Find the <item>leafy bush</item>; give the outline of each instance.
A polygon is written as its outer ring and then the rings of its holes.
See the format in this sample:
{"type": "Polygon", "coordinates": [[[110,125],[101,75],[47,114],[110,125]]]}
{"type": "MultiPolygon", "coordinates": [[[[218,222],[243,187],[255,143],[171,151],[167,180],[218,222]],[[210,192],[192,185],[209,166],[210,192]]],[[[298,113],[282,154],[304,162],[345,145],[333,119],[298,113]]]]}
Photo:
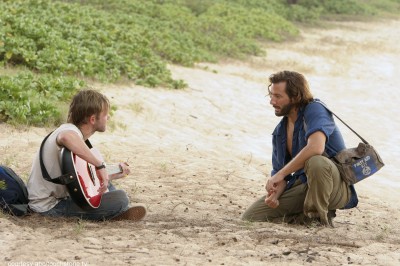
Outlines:
{"type": "Polygon", "coordinates": [[[395,14],[400,14],[400,0],[364,0],[366,1],[362,1],[371,8],[375,9],[381,12],[383,12],[395,14]]]}
{"type": "Polygon", "coordinates": [[[141,34],[141,30],[138,25],[127,25],[121,28],[112,14],[83,6],[49,1],[32,1],[22,1],[8,2],[0,6],[0,16],[3,26],[3,31],[1,37],[0,60],[4,61],[9,65],[24,65],[31,69],[43,73],[58,74],[78,74],[82,76],[92,77],[105,81],[113,81],[122,76],[126,76],[140,84],[151,86],[164,85],[171,85],[173,81],[164,61],[156,54],[152,50],[149,45],[149,41],[141,34]]]}
{"type": "Polygon", "coordinates": [[[151,48],[162,58],[170,62],[190,66],[196,62],[205,61],[215,61],[221,56],[240,57],[262,53],[256,39],[284,40],[288,35],[296,35],[298,32],[294,25],[269,9],[262,9],[257,6],[251,7],[232,1],[202,1],[180,0],[150,0],[146,1],[134,0],[129,1],[117,0],[107,2],[100,0],[90,0],[83,3],[99,10],[110,12],[120,18],[118,24],[140,24],[143,29],[142,34],[149,40],[151,48]],[[250,34],[257,32],[261,34],[250,34]]]}
{"type": "Polygon", "coordinates": [[[325,15],[371,15],[376,14],[377,10],[359,0],[326,0],[322,1],[316,0],[302,0],[298,3],[306,8],[319,9],[325,15]]]}
{"type": "Polygon", "coordinates": [[[190,66],[199,61],[215,61],[218,56],[242,57],[247,54],[261,54],[261,50],[254,39],[258,38],[277,40],[281,40],[284,35],[293,35],[298,32],[293,25],[278,15],[262,9],[247,9],[240,5],[233,5],[223,2],[204,8],[201,14],[197,16],[186,5],[178,5],[172,1],[130,1],[118,0],[107,2],[95,0],[87,1],[78,1],[82,4],[49,1],[51,0],[32,0],[26,1],[19,0],[0,4],[0,17],[2,26],[0,53],[0,60],[9,65],[23,65],[34,71],[55,74],[76,74],[105,81],[114,81],[124,75],[138,84],[154,87],[160,85],[175,87],[183,82],[172,80],[171,75],[166,66],[166,62],[175,63],[190,66]]]}
{"type": "Polygon", "coordinates": [[[57,124],[63,120],[63,115],[61,112],[63,106],[65,107],[75,93],[85,85],[83,81],[79,81],[71,77],[59,77],[51,75],[44,75],[36,76],[28,72],[24,72],[14,76],[0,76],[0,121],[15,124],[33,125],[40,126],[57,124]]]}
{"type": "Polygon", "coordinates": [[[1,77],[0,120],[9,122],[39,125],[58,120],[60,112],[56,103],[64,98],[53,98],[49,102],[46,97],[61,94],[71,96],[82,83],[77,78],[87,77],[110,83],[121,78],[128,78],[137,84],[151,87],[162,86],[178,89],[187,86],[183,80],[173,80],[167,66],[168,62],[192,67],[196,62],[207,61],[215,62],[222,57],[244,58],[249,55],[260,55],[264,53],[259,41],[263,40],[284,41],[288,36],[297,36],[298,30],[293,22],[304,22],[317,21],[320,17],[332,14],[361,15],[377,14],[382,10],[398,14],[400,4],[400,0],[298,0],[296,4],[289,5],[287,0],[117,0],[111,1],[97,0],[9,0],[0,2],[0,60],[6,67],[21,66],[31,71],[12,77],[1,77]],[[46,89],[41,92],[39,84],[43,84],[46,89]]]}

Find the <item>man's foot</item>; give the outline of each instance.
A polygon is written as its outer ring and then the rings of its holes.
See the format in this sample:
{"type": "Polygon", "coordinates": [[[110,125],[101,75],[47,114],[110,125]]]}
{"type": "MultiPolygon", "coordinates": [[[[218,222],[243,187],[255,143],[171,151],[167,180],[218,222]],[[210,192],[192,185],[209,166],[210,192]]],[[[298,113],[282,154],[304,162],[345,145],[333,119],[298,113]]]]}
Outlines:
{"type": "Polygon", "coordinates": [[[328,222],[331,227],[334,227],[333,222],[333,220],[336,216],[336,210],[329,210],[327,215],[328,219],[328,222]]]}
{"type": "Polygon", "coordinates": [[[116,221],[126,220],[135,221],[139,221],[143,219],[146,215],[147,211],[145,206],[142,204],[135,204],[132,206],[127,210],[121,214],[111,219],[111,220],[116,221]]]}
{"type": "Polygon", "coordinates": [[[322,225],[332,227],[334,227],[333,222],[333,218],[336,217],[336,210],[329,210],[327,214],[323,213],[313,212],[307,212],[306,215],[308,217],[311,219],[317,219],[321,224],[322,225]]]}

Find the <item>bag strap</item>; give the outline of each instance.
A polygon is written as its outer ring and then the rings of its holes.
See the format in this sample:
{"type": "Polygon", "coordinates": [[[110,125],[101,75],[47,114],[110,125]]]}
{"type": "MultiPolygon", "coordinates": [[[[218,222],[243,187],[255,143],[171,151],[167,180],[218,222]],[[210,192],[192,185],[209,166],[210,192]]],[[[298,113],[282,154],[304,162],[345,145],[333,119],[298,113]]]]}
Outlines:
{"type": "MultiPolygon", "coordinates": [[[[71,177],[70,179],[71,173],[68,173],[55,178],[51,178],[47,171],[43,161],[43,150],[44,144],[48,138],[54,131],[48,134],[44,139],[41,144],[39,154],[40,165],[42,173],[43,178],[47,181],[57,184],[66,185],[72,182],[71,177]]],[[[85,142],[85,143],[89,148],[93,148],[88,138],[85,142]]]]}
{"type": "Polygon", "coordinates": [[[339,117],[325,105],[326,104],[321,101],[316,99],[313,101],[319,103],[323,106],[337,118],[347,127],[358,137],[366,144],[370,144],[363,138],[354,130],[348,125],[339,117]]]}

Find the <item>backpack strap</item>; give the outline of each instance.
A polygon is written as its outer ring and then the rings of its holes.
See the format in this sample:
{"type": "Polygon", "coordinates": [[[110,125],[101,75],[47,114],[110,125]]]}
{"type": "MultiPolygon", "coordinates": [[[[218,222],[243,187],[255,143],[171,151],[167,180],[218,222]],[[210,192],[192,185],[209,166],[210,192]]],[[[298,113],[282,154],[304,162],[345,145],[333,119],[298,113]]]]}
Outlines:
{"type": "MultiPolygon", "coordinates": [[[[43,161],[43,150],[44,144],[48,138],[54,131],[48,134],[44,139],[41,144],[39,154],[40,165],[42,173],[43,178],[47,181],[57,184],[66,185],[74,181],[75,180],[71,180],[70,175],[71,177],[71,173],[68,173],[55,178],[51,178],[47,171],[43,161]]],[[[88,147],[92,149],[92,146],[88,138],[85,142],[88,147]]]]}
{"type": "Polygon", "coordinates": [[[88,138],[85,142],[85,143],[89,148],[90,149],[94,148],[93,147],[90,141],[89,140],[88,138]]]}
{"type": "Polygon", "coordinates": [[[316,99],[315,98],[314,102],[321,104],[323,107],[331,113],[337,118],[347,127],[358,137],[366,144],[370,144],[363,138],[354,130],[348,125],[339,117],[325,105],[326,104],[321,101],[316,99]]]}

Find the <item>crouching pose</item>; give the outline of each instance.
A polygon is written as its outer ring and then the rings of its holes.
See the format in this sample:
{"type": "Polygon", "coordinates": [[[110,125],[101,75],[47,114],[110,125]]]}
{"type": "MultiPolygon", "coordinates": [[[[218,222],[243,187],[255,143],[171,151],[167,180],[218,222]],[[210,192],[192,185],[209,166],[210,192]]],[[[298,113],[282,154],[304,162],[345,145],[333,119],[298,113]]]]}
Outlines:
{"type": "Polygon", "coordinates": [[[345,148],[343,138],[330,112],[314,99],[310,91],[308,83],[302,74],[290,71],[282,71],[270,76],[268,90],[271,104],[275,111],[275,115],[283,118],[276,127],[273,133],[272,169],[271,176],[267,181],[265,186],[267,194],[252,204],[243,214],[242,219],[251,221],[294,222],[304,223],[312,219],[320,221],[324,225],[332,225],[332,219],[335,215],[335,209],[350,208],[355,207],[358,202],[357,196],[353,186],[349,186],[341,179],[338,169],[326,156],[321,156],[325,152],[330,158],[345,148]]]}

